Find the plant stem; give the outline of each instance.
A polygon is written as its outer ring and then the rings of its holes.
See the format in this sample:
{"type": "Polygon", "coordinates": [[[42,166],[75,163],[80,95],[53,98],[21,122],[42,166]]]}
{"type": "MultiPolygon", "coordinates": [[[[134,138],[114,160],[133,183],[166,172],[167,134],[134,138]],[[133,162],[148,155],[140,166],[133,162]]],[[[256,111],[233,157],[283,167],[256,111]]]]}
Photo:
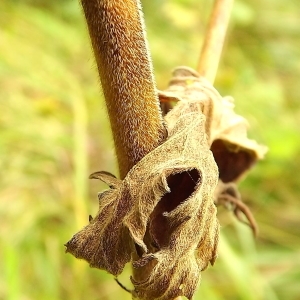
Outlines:
{"type": "Polygon", "coordinates": [[[164,141],[165,131],[154,80],[151,61],[147,45],[139,0],[82,0],[82,4],[86,18],[100,77],[113,134],[121,180],[125,177],[127,173],[137,162],[164,141]]]}
{"type": "Polygon", "coordinates": [[[230,15],[234,0],[215,0],[208,27],[201,53],[200,58],[198,65],[198,72],[212,83],[214,82],[216,75],[223,46],[226,33],[229,21],[230,15]]]}

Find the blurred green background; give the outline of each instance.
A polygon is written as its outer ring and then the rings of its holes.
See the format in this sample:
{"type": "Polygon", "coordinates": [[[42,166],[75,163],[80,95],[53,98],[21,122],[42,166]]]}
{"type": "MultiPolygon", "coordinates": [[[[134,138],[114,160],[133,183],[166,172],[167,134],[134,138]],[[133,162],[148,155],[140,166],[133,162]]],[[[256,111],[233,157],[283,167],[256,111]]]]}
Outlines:
{"type": "MultiPolygon", "coordinates": [[[[102,271],[89,268],[88,264],[64,253],[64,244],[78,229],[87,224],[89,214],[95,215],[97,208],[97,192],[106,187],[98,182],[87,180],[92,171],[105,170],[116,173],[113,145],[105,107],[82,11],[78,2],[74,0],[39,1],[29,0],[0,0],[0,221],[0,300],[59,299],[130,299],[130,295],[120,289],[109,275],[102,271]]],[[[230,212],[220,208],[219,213],[222,230],[219,257],[215,265],[203,273],[201,285],[194,299],[293,300],[300,299],[300,215],[299,208],[300,172],[300,9],[298,1],[264,0],[236,0],[225,47],[215,86],[224,95],[230,94],[235,98],[237,111],[248,119],[251,126],[249,135],[270,149],[265,159],[257,164],[240,186],[244,201],[250,206],[260,227],[260,237],[255,241],[248,227],[236,221],[230,212]]],[[[166,88],[172,69],[180,64],[196,67],[212,2],[201,0],[143,0],[143,4],[149,40],[158,87],[162,89],[166,88]]],[[[126,286],[131,286],[125,273],[120,279],[126,286]]]]}

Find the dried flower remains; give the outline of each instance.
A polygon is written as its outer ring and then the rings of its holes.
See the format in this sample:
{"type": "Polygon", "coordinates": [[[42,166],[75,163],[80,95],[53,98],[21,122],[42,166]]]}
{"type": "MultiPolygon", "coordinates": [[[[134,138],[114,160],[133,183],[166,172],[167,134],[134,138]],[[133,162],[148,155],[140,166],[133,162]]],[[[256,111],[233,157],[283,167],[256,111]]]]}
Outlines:
{"type": "MultiPolygon", "coordinates": [[[[121,273],[126,263],[132,262],[134,270],[131,280],[134,286],[132,293],[134,298],[148,300],[156,299],[169,300],[181,296],[191,299],[200,281],[200,274],[209,264],[213,264],[217,256],[217,248],[219,236],[219,225],[216,214],[216,203],[224,204],[226,200],[236,204],[237,212],[239,206],[230,198],[226,197],[228,189],[220,188],[221,183],[229,184],[236,182],[250,167],[257,159],[262,157],[266,149],[247,139],[244,119],[234,113],[232,101],[227,98],[222,98],[214,88],[194,71],[184,67],[175,70],[168,91],[158,93],[161,101],[177,101],[175,107],[164,116],[169,136],[164,143],[148,154],[129,171],[123,181],[106,172],[96,172],[90,176],[106,183],[110,189],[99,194],[99,211],[86,227],[74,235],[66,245],[66,250],[78,258],[86,260],[90,266],[105,270],[116,276],[121,273]],[[143,272],[134,272],[142,268],[143,272]]],[[[230,196],[236,197],[237,193],[230,196]]]]}
{"type": "Polygon", "coordinates": [[[249,169],[254,166],[258,159],[262,159],[267,151],[267,147],[260,145],[254,140],[248,139],[247,134],[248,123],[246,119],[234,112],[234,100],[231,96],[222,97],[214,87],[204,78],[199,76],[197,72],[190,68],[186,67],[178,67],[173,72],[173,77],[167,90],[159,93],[159,96],[162,103],[177,102],[171,114],[166,115],[167,122],[174,122],[181,114],[183,106],[197,106],[197,110],[206,116],[206,123],[205,128],[208,138],[211,152],[212,151],[219,170],[219,180],[217,188],[215,192],[215,202],[218,206],[221,204],[234,212],[235,216],[241,221],[248,224],[252,229],[255,236],[258,230],[255,220],[249,208],[244,204],[238,191],[236,183],[244,177],[249,169]],[[246,217],[247,223],[242,217],[246,217]]]}

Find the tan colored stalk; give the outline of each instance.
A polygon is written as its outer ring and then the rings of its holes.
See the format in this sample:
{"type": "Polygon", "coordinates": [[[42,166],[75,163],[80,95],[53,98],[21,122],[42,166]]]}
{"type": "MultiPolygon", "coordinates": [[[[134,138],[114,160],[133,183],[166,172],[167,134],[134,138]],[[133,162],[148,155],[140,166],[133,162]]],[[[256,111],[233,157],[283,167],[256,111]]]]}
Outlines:
{"type": "Polygon", "coordinates": [[[215,0],[208,27],[201,53],[200,58],[198,65],[198,70],[199,74],[207,79],[212,83],[214,82],[218,68],[219,63],[223,46],[228,25],[231,11],[233,4],[233,0],[215,0]]]}
{"type": "Polygon", "coordinates": [[[114,139],[121,180],[136,163],[160,144],[164,139],[165,130],[157,96],[150,58],[146,40],[143,19],[141,15],[141,9],[139,0],[82,0],[82,4],[86,18],[101,81],[114,139]]]}

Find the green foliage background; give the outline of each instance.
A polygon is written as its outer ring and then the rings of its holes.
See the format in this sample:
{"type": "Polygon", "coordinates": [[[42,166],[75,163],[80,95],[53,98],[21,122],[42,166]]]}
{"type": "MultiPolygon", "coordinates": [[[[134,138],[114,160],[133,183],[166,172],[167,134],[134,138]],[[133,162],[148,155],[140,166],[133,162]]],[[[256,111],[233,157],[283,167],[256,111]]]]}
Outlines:
{"type": "MultiPolygon", "coordinates": [[[[87,32],[79,3],[69,0],[51,1],[1,0],[0,5],[0,219],[0,300],[59,299],[131,299],[105,272],[88,268],[87,264],[64,253],[64,243],[79,229],[87,223],[89,215],[97,212],[97,192],[105,188],[100,183],[87,181],[88,175],[95,170],[105,170],[116,173],[113,144],[99,82],[87,32]]],[[[300,178],[299,174],[300,156],[299,122],[300,118],[300,19],[299,2],[291,0],[236,0],[222,60],[215,85],[223,95],[229,94],[236,98],[236,110],[247,118],[251,124],[250,136],[270,148],[265,160],[260,162],[239,186],[244,199],[250,206],[260,226],[260,237],[254,240],[249,229],[236,221],[230,213],[220,208],[219,213],[222,229],[219,257],[215,265],[204,272],[201,285],[194,299],[293,300],[300,299],[300,221],[299,204],[300,178]]],[[[143,0],[150,47],[159,89],[167,87],[171,69],[179,65],[196,66],[212,1],[182,0],[143,0]]],[[[124,284],[130,286],[126,273],[120,277],[124,284]]]]}

